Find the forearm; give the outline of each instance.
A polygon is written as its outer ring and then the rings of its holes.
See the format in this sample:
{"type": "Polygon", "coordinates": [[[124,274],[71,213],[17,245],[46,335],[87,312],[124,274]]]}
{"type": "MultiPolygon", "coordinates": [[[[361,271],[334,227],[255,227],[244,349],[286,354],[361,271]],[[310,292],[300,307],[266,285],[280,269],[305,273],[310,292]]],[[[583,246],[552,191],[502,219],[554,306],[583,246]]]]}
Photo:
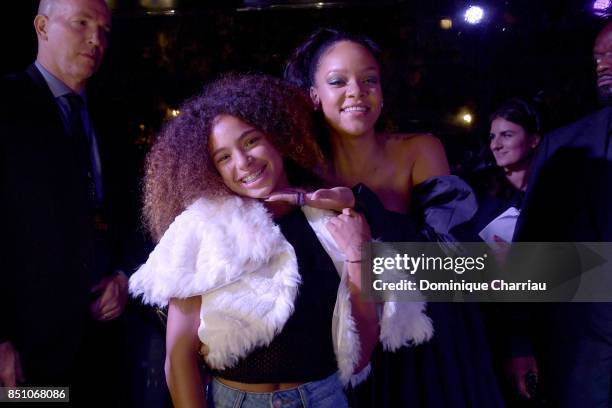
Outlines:
{"type": "Polygon", "coordinates": [[[199,359],[198,352],[200,345],[198,335],[200,300],[199,295],[185,299],[171,299],[168,311],[168,323],[166,333],[166,353],[165,369],[166,379],[175,408],[196,408],[205,407],[205,397],[203,385],[199,369],[199,359]]]}
{"type": "Polygon", "coordinates": [[[378,341],[380,331],[376,303],[362,300],[360,274],[361,263],[348,263],[349,281],[349,287],[353,318],[355,322],[361,345],[361,350],[359,362],[354,372],[360,372],[369,362],[373,351],[378,341]]]}
{"type": "Polygon", "coordinates": [[[361,299],[362,290],[361,283],[361,258],[363,245],[371,240],[370,230],[364,216],[349,208],[344,208],[341,214],[329,220],[326,227],[345,256],[345,266],[348,277],[352,315],[360,341],[361,348],[359,361],[354,372],[360,372],[369,362],[373,350],[378,340],[379,328],[376,306],[375,302],[366,302],[361,299]]]}
{"type": "Polygon", "coordinates": [[[167,355],[165,363],[165,372],[167,384],[171,394],[173,405],[177,408],[196,408],[206,407],[204,388],[203,383],[198,366],[198,357],[196,352],[174,352],[167,355]]]}

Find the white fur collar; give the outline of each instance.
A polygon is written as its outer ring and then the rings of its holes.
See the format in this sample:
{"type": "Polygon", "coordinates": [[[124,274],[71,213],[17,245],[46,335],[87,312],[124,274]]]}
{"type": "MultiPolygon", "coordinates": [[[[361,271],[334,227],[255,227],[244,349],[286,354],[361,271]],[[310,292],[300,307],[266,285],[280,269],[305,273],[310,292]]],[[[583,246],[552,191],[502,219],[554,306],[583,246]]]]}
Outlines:
{"type": "Polygon", "coordinates": [[[170,298],[184,298],[202,294],[201,321],[198,333],[202,342],[208,345],[210,351],[206,358],[207,362],[212,368],[220,370],[232,366],[256,347],[269,344],[291,315],[300,280],[295,252],[286,240],[262,204],[256,201],[233,196],[212,200],[199,199],[175,219],[145,263],[130,279],[130,290],[133,295],[142,295],[144,302],[163,306],[167,305],[170,298]]]}
{"type": "Polygon", "coordinates": [[[184,298],[205,293],[229,284],[274,262],[280,262],[283,268],[290,269],[287,274],[293,277],[289,280],[299,280],[294,251],[272,220],[265,208],[257,201],[244,199],[234,196],[230,196],[212,200],[198,199],[174,220],[144,264],[130,277],[130,291],[135,296],[142,295],[145,303],[166,307],[170,298],[184,298]]]}
{"type": "MultiPolygon", "coordinates": [[[[269,344],[291,315],[300,280],[295,253],[276,225],[263,205],[257,201],[233,196],[212,200],[199,199],[175,219],[145,263],[130,277],[130,292],[135,296],[142,296],[144,302],[164,307],[170,299],[202,295],[201,321],[198,333],[202,342],[208,345],[210,351],[206,358],[208,364],[215,369],[230,367],[257,347],[269,344]]],[[[334,214],[328,211],[304,207],[304,212],[321,243],[334,262],[341,278],[334,314],[332,331],[340,375],[345,384],[349,382],[360,355],[359,337],[352,316],[344,259],[324,225],[334,214]]],[[[381,339],[387,349],[394,350],[404,345],[417,344],[429,339],[433,332],[430,319],[424,314],[425,304],[421,302],[386,304],[381,312],[381,339]]]]}

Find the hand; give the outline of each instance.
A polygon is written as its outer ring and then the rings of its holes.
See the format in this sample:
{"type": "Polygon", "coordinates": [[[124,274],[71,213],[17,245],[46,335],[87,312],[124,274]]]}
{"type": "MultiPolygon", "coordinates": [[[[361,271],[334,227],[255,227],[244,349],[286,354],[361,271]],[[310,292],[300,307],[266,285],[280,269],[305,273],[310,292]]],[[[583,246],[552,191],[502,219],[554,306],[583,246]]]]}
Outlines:
{"type": "Polygon", "coordinates": [[[511,244],[503,239],[497,235],[493,235],[493,238],[495,245],[493,248],[493,254],[499,266],[504,266],[511,249],[511,244]]]}
{"type": "Polygon", "coordinates": [[[299,200],[298,193],[304,193],[304,204],[316,208],[331,210],[340,211],[344,208],[352,208],[355,204],[355,199],[351,190],[346,187],[336,187],[329,189],[319,189],[314,192],[308,193],[298,189],[285,189],[274,192],[265,200],[269,202],[282,201],[297,205],[299,200]]]}
{"type": "Polygon", "coordinates": [[[128,297],[128,280],[126,275],[120,271],[113,276],[104,278],[101,282],[92,289],[92,293],[99,292],[99,296],[90,306],[90,311],[93,317],[100,321],[109,321],[119,316],[122,312],[126,304],[128,297]]]}
{"type": "Polygon", "coordinates": [[[336,187],[329,189],[320,189],[306,195],[306,205],[317,208],[339,211],[345,208],[353,208],[355,205],[355,198],[351,189],[346,187],[336,187]]]}
{"type": "Polygon", "coordinates": [[[204,360],[208,354],[210,350],[208,346],[204,343],[200,343],[200,347],[198,351],[198,353],[204,360]]]}
{"type": "Polygon", "coordinates": [[[10,342],[8,341],[0,343],[0,386],[9,387],[16,387],[18,383],[23,383],[24,379],[21,365],[19,355],[10,342]]]}
{"type": "Polygon", "coordinates": [[[326,227],[340,249],[344,254],[347,260],[361,260],[361,249],[363,244],[371,240],[371,235],[369,226],[363,215],[349,208],[344,208],[342,213],[332,219],[327,223],[326,227]]]}
{"type": "Polygon", "coordinates": [[[514,357],[509,360],[506,367],[506,371],[510,379],[515,390],[524,398],[531,399],[531,395],[529,394],[525,380],[525,376],[530,370],[534,372],[538,381],[539,377],[537,363],[533,356],[528,356],[526,357],[514,357]]]}

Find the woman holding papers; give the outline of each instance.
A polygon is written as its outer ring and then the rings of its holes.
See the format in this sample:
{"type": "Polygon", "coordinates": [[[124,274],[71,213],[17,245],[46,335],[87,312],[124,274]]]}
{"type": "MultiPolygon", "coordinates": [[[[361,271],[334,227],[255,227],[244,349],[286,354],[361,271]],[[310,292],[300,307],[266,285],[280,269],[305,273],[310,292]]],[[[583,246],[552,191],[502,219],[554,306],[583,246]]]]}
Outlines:
{"type": "Polygon", "coordinates": [[[494,175],[487,184],[487,191],[481,195],[479,202],[479,210],[475,218],[475,231],[485,242],[496,243],[511,242],[531,171],[531,167],[535,152],[541,140],[539,115],[530,103],[520,99],[510,99],[504,103],[491,115],[490,142],[489,146],[494,157],[497,167],[494,175]]]}

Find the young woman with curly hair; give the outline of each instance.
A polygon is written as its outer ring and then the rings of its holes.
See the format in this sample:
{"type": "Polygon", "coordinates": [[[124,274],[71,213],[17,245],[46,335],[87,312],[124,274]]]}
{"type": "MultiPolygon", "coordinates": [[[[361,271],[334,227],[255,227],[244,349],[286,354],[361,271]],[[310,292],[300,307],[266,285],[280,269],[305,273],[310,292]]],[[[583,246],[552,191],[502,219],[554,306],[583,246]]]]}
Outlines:
{"type": "MultiPolygon", "coordinates": [[[[319,29],[296,48],[285,69],[285,79],[303,89],[311,98],[319,125],[318,137],[325,153],[329,170],[328,178],[339,185],[352,186],[361,182],[374,193],[365,209],[373,235],[387,241],[434,241],[449,249],[455,246],[454,228],[469,220],[476,211],[476,201],[470,187],[458,177],[450,175],[444,148],[439,140],[430,134],[394,134],[378,131],[376,125],[383,108],[380,48],[367,36],[330,29],[319,29]]],[[[375,352],[372,387],[362,387],[356,394],[360,406],[391,407],[408,406],[431,407],[489,407],[502,405],[491,365],[485,335],[477,305],[442,303],[427,304],[427,313],[433,322],[433,338],[429,342],[409,350],[401,349],[401,356],[375,352]]],[[[357,204],[363,200],[357,195],[357,204]]]]}
{"type": "MultiPolygon", "coordinates": [[[[392,339],[390,348],[408,342],[401,320],[379,330],[375,303],[362,302],[360,275],[361,246],[371,238],[365,218],[350,208],[354,197],[346,187],[302,194],[321,183],[312,170],[320,167],[320,153],[312,138],[309,104],[299,91],[280,80],[260,75],[229,75],[208,85],[201,94],[184,103],[179,116],[166,124],[149,155],[146,166],[144,211],[147,224],[158,244],[146,263],[130,278],[130,289],[133,295],[141,295],[146,303],[168,306],[166,377],[176,407],[200,407],[205,403],[204,388],[197,368],[200,350],[213,377],[211,397],[215,407],[255,407],[294,403],[309,407],[348,406],[342,387],[367,375],[368,361],[379,331],[392,339]],[[341,209],[339,214],[322,208],[341,209]]],[[[398,316],[395,309],[386,311],[381,322],[398,316]]]]}

